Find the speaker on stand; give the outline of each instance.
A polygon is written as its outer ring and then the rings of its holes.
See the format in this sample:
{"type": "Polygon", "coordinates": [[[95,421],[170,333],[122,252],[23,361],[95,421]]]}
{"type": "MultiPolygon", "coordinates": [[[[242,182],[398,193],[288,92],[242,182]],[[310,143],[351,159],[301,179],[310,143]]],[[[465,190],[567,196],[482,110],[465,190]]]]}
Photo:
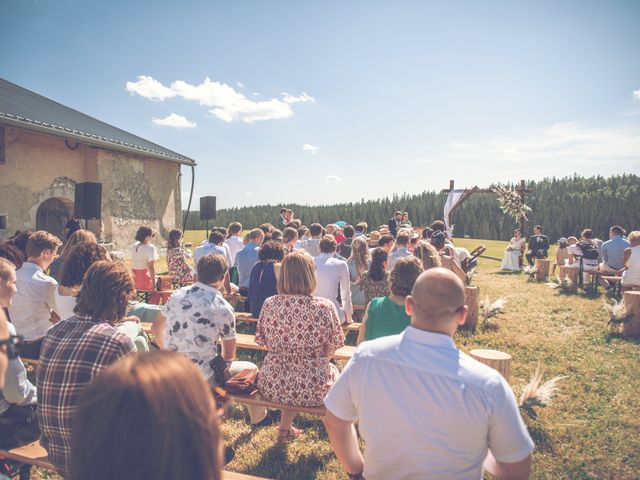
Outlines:
{"type": "Polygon", "coordinates": [[[201,220],[206,220],[206,239],[209,235],[209,220],[215,220],[216,216],[216,196],[206,196],[200,198],[200,210],[199,214],[201,220]]]}
{"type": "Polygon", "coordinates": [[[101,220],[102,183],[93,182],[85,182],[83,183],[76,183],[75,190],[74,216],[85,221],[85,228],[87,228],[87,220],[101,220]]]}

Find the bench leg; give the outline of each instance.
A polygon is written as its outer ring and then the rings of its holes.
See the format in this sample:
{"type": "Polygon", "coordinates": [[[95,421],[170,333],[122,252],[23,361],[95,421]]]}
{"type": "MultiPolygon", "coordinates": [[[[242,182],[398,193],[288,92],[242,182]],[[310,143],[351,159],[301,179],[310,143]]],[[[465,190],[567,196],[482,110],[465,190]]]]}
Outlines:
{"type": "Polygon", "coordinates": [[[31,466],[31,465],[26,464],[20,467],[19,480],[30,480],[31,466]]]}

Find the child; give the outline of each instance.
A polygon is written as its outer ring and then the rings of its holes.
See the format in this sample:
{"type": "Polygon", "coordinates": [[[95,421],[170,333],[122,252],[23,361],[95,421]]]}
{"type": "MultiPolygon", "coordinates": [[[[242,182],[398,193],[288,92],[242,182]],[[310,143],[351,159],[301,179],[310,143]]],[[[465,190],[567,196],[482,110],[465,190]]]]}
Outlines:
{"type": "Polygon", "coordinates": [[[563,237],[558,240],[559,247],[556,254],[556,262],[553,266],[552,273],[550,274],[555,275],[556,267],[566,265],[569,255],[567,247],[567,239],[563,237]]]}

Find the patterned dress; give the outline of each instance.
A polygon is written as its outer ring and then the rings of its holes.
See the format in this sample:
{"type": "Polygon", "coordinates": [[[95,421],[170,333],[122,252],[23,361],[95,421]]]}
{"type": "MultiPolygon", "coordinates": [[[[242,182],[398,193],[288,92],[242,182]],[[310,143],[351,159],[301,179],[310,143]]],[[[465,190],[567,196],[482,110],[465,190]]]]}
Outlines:
{"type": "Polygon", "coordinates": [[[187,252],[183,247],[167,248],[166,258],[169,271],[173,282],[180,283],[192,283],[194,279],[194,272],[190,265],[187,262],[187,252]]]}
{"type": "Polygon", "coordinates": [[[255,339],[258,344],[268,347],[269,352],[264,361],[258,377],[258,389],[268,401],[296,406],[322,406],[323,399],[338,375],[338,371],[325,354],[325,349],[334,350],[344,346],[344,336],[336,309],[331,301],[318,297],[280,294],[266,299],[263,305],[257,326],[255,339]]]}
{"type": "Polygon", "coordinates": [[[371,279],[368,272],[363,272],[359,285],[365,293],[366,299],[366,304],[368,304],[373,298],[389,296],[391,294],[390,289],[390,281],[388,272],[385,272],[385,278],[380,281],[375,281],[371,279]]]}

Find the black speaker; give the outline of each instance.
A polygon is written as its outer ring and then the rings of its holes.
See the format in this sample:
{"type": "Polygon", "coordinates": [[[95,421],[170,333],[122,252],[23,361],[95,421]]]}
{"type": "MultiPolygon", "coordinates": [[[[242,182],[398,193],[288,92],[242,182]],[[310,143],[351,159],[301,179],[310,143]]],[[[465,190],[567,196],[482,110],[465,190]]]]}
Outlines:
{"type": "Polygon", "coordinates": [[[213,196],[200,197],[200,220],[211,220],[216,218],[216,198],[217,197],[213,196]]]}
{"type": "Polygon", "coordinates": [[[84,183],[77,183],[75,187],[75,193],[74,216],[83,219],[101,219],[102,184],[94,182],[86,182],[84,183]]]}

